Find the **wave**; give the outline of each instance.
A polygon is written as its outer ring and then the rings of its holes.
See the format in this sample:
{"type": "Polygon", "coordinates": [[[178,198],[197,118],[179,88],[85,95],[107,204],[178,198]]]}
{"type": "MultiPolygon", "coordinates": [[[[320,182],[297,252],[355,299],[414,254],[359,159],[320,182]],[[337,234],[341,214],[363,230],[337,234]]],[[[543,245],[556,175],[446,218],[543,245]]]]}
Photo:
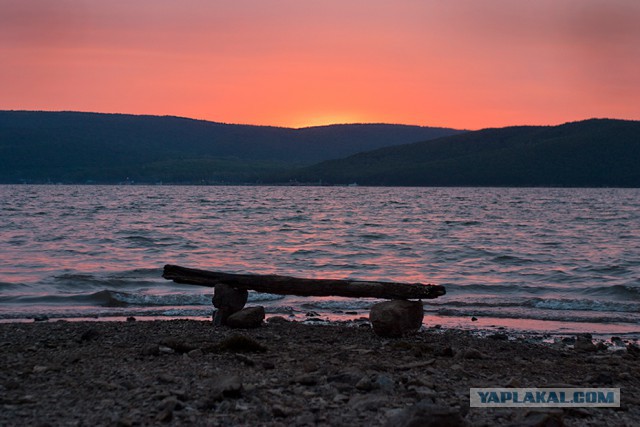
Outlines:
{"type": "Polygon", "coordinates": [[[491,260],[494,262],[500,264],[519,266],[519,265],[530,264],[536,263],[536,261],[526,258],[520,257],[513,255],[498,255],[491,260]]]}
{"type": "Polygon", "coordinates": [[[382,233],[364,233],[357,236],[361,238],[361,239],[368,240],[377,240],[388,239],[390,236],[388,234],[382,233]]]}
{"type": "Polygon", "coordinates": [[[101,291],[85,294],[72,294],[68,295],[62,294],[47,294],[0,296],[0,303],[4,304],[37,305],[35,304],[48,305],[88,305],[98,307],[168,306],[211,305],[211,295],[178,293],[174,294],[152,294],[123,292],[111,290],[101,290],[101,291]]]}
{"type": "Polygon", "coordinates": [[[491,308],[499,309],[502,308],[525,308],[564,311],[583,311],[606,312],[617,312],[640,313],[640,303],[628,302],[607,301],[588,299],[569,299],[547,298],[533,298],[529,299],[519,298],[521,299],[510,300],[490,299],[459,301],[461,300],[448,301],[444,300],[441,302],[435,301],[427,303],[427,306],[470,308],[475,307],[484,309],[491,308]]]}
{"type": "Polygon", "coordinates": [[[16,283],[6,282],[0,281],[0,289],[4,291],[11,289],[18,289],[26,287],[30,286],[22,283],[16,283]]]}
{"type": "Polygon", "coordinates": [[[592,288],[584,290],[583,293],[588,295],[599,296],[606,296],[617,297],[621,299],[630,299],[640,301],[640,286],[640,282],[636,282],[639,286],[629,285],[615,285],[604,287],[592,288]]]}
{"type": "Polygon", "coordinates": [[[123,320],[127,317],[135,317],[137,316],[155,318],[183,318],[187,317],[202,318],[210,318],[212,313],[212,308],[196,307],[183,307],[161,308],[154,307],[140,308],[107,308],[88,311],[78,307],[65,307],[54,310],[43,310],[40,306],[33,309],[17,312],[4,312],[0,311],[0,319],[6,320],[17,319],[31,319],[44,316],[53,319],[57,318],[74,319],[102,319],[117,318],[117,320],[123,320]]]}
{"type": "MultiPolygon", "coordinates": [[[[96,292],[83,294],[40,294],[10,295],[0,296],[0,304],[10,304],[25,305],[32,304],[55,305],[88,305],[96,307],[149,307],[172,306],[211,306],[212,293],[160,293],[138,292],[127,292],[105,289],[96,292]]],[[[248,302],[262,302],[279,300],[285,297],[278,295],[250,292],[248,302]]]]}
{"type": "Polygon", "coordinates": [[[605,285],[599,285],[569,284],[550,286],[546,284],[536,285],[529,285],[512,283],[510,284],[469,284],[441,283],[445,287],[449,295],[454,295],[458,294],[465,295],[471,294],[496,295],[550,294],[565,293],[569,292],[574,294],[587,296],[608,297],[620,300],[625,300],[640,301],[640,281],[634,281],[629,284],[605,285]]]}
{"type": "Polygon", "coordinates": [[[590,311],[565,311],[543,310],[501,310],[481,309],[471,310],[467,309],[463,310],[459,310],[450,308],[440,308],[429,313],[443,316],[468,317],[509,319],[528,320],[542,320],[566,322],[604,323],[621,323],[638,324],[640,321],[640,314],[636,313],[613,313],[609,312],[605,314],[600,312],[594,313],[590,311]]]}
{"type": "Polygon", "coordinates": [[[446,288],[448,293],[460,293],[464,294],[471,293],[478,293],[496,295],[500,295],[516,293],[518,294],[523,293],[548,293],[557,290],[564,290],[561,288],[551,288],[548,286],[540,285],[542,286],[515,284],[500,284],[496,285],[492,284],[470,284],[466,285],[449,283],[441,283],[446,288]]]}
{"type": "Polygon", "coordinates": [[[282,295],[270,294],[265,293],[253,292],[252,292],[250,290],[248,298],[248,302],[259,302],[274,301],[283,299],[287,296],[282,295]]]}
{"type": "Polygon", "coordinates": [[[98,288],[102,289],[107,288],[138,288],[142,286],[157,286],[158,283],[165,283],[161,278],[162,274],[162,269],[157,268],[153,269],[137,269],[113,272],[106,274],[80,273],[66,273],[55,275],[42,281],[44,286],[52,286],[60,290],[70,289],[74,290],[78,289],[87,290],[98,288]]]}
{"type": "Polygon", "coordinates": [[[367,310],[371,308],[371,306],[377,302],[376,300],[343,299],[345,300],[313,300],[301,304],[301,307],[306,309],[323,310],[367,310]]]}
{"type": "Polygon", "coordinates": [[[482,225],[482,222],[478,221],[470,220],[445,220],[444,223],[448,225],[454,225],[471,226],[482,225]]]}
{"type": "Polygon", "coordinates": [[[602,312],[619,312],[640,313],[640,304],[636,303],[625,303],[608,301],[604,301],[580,299],[550,299],[546,300],[533,300],[529,302],[532,307],[553,310],[586,310],[602,312]]]}
{"type": "Polygon", "coordinates": [[[203,305],[211,305],[211,295],[178,293],[174,294],[158,294],[138,293],[116,292],[106,290],[92,295],[96,296],[105,297],[108,305],[102,305],[109,307],[114,306],[118,307],[125,306],[141,306],[145,307],[154,306],[180,306],[203,305]]]}

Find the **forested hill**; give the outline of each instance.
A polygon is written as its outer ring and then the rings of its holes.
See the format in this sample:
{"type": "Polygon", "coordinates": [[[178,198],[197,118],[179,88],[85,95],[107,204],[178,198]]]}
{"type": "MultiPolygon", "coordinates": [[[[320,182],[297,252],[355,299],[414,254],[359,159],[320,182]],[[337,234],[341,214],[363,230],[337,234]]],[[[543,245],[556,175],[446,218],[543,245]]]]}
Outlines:
{"type": "Polygon", "coordinates": [[[255,182],[276,171],[342,157],[377,148],[462,133],[452,129],[397,125],[373,124],[338,125],[297,129],[226,124],[176,117],[64,112],[0,111],[0,182],[48,182],[81,183],[88,182],[109,183],[126,181],[147,182],[255,182]]]}
{"type": "Polygon", "coordinates": [[[430,186],[605,186],[640,187],[640,122],[604,119],[592,119],[558,126],[530,126],[480,130],[433,140],[392,147],[354,155],[345,159],[329,161],[295,171],[285,176],[274,177],[275,180],[297,180],[303,182],[352,183],[371,185],[430,186]]]}

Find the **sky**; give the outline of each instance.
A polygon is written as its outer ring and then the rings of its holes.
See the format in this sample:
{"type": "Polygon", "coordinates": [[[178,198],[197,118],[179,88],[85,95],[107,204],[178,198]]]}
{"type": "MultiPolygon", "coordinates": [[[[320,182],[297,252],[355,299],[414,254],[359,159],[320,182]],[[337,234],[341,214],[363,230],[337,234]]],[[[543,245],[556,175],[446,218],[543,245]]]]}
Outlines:
{"type": "Polygon", "coordinates": [[[627,0],[108,0],[0,0],[0,110],[64,110],[181,116],[220,122],[297,127],[337,123],[398,123],[473,129],[528,124],[550,125],[596,117],[640,120],[640,0],[627,0]]]}

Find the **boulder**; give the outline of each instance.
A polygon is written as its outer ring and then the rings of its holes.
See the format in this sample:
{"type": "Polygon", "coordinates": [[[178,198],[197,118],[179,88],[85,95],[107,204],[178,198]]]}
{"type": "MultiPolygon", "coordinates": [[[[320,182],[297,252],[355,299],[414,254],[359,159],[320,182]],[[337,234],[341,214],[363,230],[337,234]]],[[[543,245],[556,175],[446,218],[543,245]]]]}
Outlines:
{"type": "Polygon", "coordinates": [[[265,319],[265,312],[264,307],[260,306],[252,307],[245,308],[229,316],[226,320],[226,324],[231,328],[248,329],[260,327],[265,319]]]}
{"type": "Polygon", "coordinates": [[[212,299],[212,303],[218,310],[215,312],[213,320],[215,325],[225,325],[228,317],[233,314],[243,309],[248,299],[248,291],[245,289],[237,289],[223,283],[220,283],[215,285],[214,295],[212,299]]]}
{"type": "Polygon", "coordinates": [[[387,337],[399,337],[406,333],[417,331],[421,327],[424,314],[422,302],[418,301],[398,300],[392,300],[375,304],[371,309],[369,318],[375,333],[380,336],[387,337]]]}
{"type": "Polygon", "coordinates": [[[576,351],[589,352],[593,352],[597,351],[597,347],[593,344],[592,340],[592,336],[589,334],[581,334],[576,336],[576,340],[574,344],[574,348],[576,351]]]}

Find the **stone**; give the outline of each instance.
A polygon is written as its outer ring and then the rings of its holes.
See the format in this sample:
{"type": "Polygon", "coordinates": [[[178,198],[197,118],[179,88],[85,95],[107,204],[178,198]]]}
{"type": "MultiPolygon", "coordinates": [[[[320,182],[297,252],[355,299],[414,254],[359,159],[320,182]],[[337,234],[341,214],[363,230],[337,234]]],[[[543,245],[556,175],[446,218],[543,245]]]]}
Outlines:
{"type": "Polygon", "coordinates": [[[170,396],[165,398],[160,402],[159,407],[160,410],[168,410],[173,411],[177,409],[182,409],[182,403],[174,396],[170,396]]]}
{"type": "Polygon", "coordinates": [[[437,355],[444,357],[454,357],[456,354],[454,350],[453,350],[451,346],[447,346],[447,347],[442,348],[437,351],[436,352],[437,355]]]}
{"type": "Polygon", "coordinates": [[[158,376],[157,381],[161,384],[174,384],[178,382],[178,381],[177,377],[167,374],[162,374],[158,376]]]}
{"type": "Polygon", "coordinates": [[[627,353],[635,357],[640,357],[640,347],[632,343],[629,343],[626,348],[627,348],[627,353]]]}
{"type": "Polygon", "coordinates": [[[574,348],[576,351],[587,352],[593,352],[597,351],[597,347],[593,344],[592,339],[590,334],[581,334],[576,336],[576,340],[574,344],[574,348]]]}
{"type": "Polygon", "coordinates": [[[249,352],[266,352],[267,348],[252,338],[239,335],[233,335],[221,341],[221,342],[218,346],[218,350],[229,351],[234,353],[249,352]]]}
{"type": "Polygon", "coordinates": [[[462,352],[458,353],[461,354],[463,359],[483,359],[484,357],[483,353],[481,353],[478,349],[474,348],[468,348],[462,352]]]}
{"type": "Polygon", "coordinates": [[[372,306],[369,318],[375,333],[380,336],[385,337],[399,337],[407,333],[414,332],[421,327],[424,314],[422,302],[418,301],[395,300],[378,303],[372,306]]]}
{"type": "Polygon", "coordinates": [[[313,413],[309,412],[305,412],[300,415],[296,417],[295,422],[291,425],[302,426],[313,426],[317,425],[316,419],[313,413]]]}
{"type": "Polygon", "coordinates": [[[203,356],[204,354],[202,350],[203,349],[198,348],[193,350],[192,350],[187,353],[189,357],[194,358],[198,358],[203,356]]]}
{"type": "Polygon", "coordinates": [[[389,403],[388,399],[386,396],[375,394],[357,394],[351,397],[347,405],[352,409],[356,411],[376,411],[389,403]]]}
{"type": "Polygon", "coordinates": [[[521,387],[522,384],[519,378],[515,377],[512,377],[506,382],[505,387],[510,388],[517,388],[521,387]]]}
{"type": "Polygon", "coordinates": [[[317,376],[310,374],[306,374],[295,377],[292,381],[292,383],[296,383],[307,386],[313,386],[318,384],[319,380],[317,376]]]}
{"type": "Polygon", "coordinates": [[[175,350],[167,346],[160,345],[158,348],[158,350],[160,354],[174,354],[175,352],[175,350]]]}
{"type": "Polygon", "coordinates": [[[395,389],[395,384],[394,380],[390,377],[382,374],[377,376],[374,385],[382,391],[385,392],[391,392],[395,389]]]}
{"type": "Polygon", "coordinates": [[[90,329],[85,330],[80,337],[80,341],[90,341],[96,339],[100,337],[100,332],[96,329],[92,328],[88,328],[90,329]]]}
{"type": "Polygon", "coordinates": [[[173,416],[173,412],[172,410],[167,408],[160,411],[156,417],[156,420],[160,422],[168,422],[172,420],[173,416]]]}
{"type": "Polygon", "coordinates": [[[344,403],[348,401],[350,397],[344,394],[338,393],[333,398],[333,402],[338,403],[344,403]]]}
{"type": "Polygon", "coordinates": [[[351,368],[350,369],[331,375],[327,377],[327,381],[333,383],[338,383],[347,384],[351,386],[355,386],[359,382],[363,375],[361,371],[351,368]]]}
{"type": "Polygon", "coordinates": [[[242,354],[236,354],[235,356],[238,361],[245,365],[251,367],[256,365],[255,361],[248,357],[242,354]]]}
{"type": "Polygon", "coordinates": [[[243,387],[240,377],[236,375],[228,375],[224,376],[221,376],[215,379],[212,385],[210,397],[211,396],[212,400],[220,400],[226,398],[237,398],[241,396],[243,387]]]}
{"type": "Polygon", "coordinates": [[[505,333],[501,333],[503,332],[499,333],[495,333],[487,336],[488,339],[498,340],[503,341],[508,341],[509,339],[508,335],[505,333]]]}
{"type": "Polygon", "coordinates": [[[428,398],[415,404],[392,415],[387,421],[386,427],[461,427],[469,425],[464,420],[459,410],[452,408],[433,404],[428,398]]]}
{"type": "Polygon", "coordinates": [[[366,376],[365,376],[360,379],[356,385],[356,388],[361,391],[370,391],[374,388],[373,384],[370,379],[366,376]]]}
{"type": "Polygon", "coordinates": [[[253,307],[245,308],[229,316],[226,320],[226,325],[232,328],[247,329],[257,328],[261,326],[265,318],[265,311],[263,306],[253,307]]]}
{"type": "Polygon", "coordinates": [[[277,418],[283,418],[289,416],[291,412],[289,409],[281,405],[277,404],[274,404],[271,409],[273,416],[277,418]]]}
{"type": "Polygon", "coordinates": [[[213,321],[216,326],[225,325],[228,317],[233,314],[243,309],[248,299],[248,291],[245,289],[237,289],[225,284],[221,283],[215,285],[214,295],[212,299],[212,305],[218,309],[215,313],[213,321]]]}
{"type": "Polygon", "coordinates": [[[198,348],[195,344],[188,343],[181,340],[169,337],[165,339],[160,342],[160,346],[168,347],[178,354],[188,353],[198,348]]]}
{"type": "Polygon", "coordinates": [[[267,319],[267,323],[272,324],[277,324],[290,323],[290,320],[287,319],[281,316],[273,316],[267,319]]]}
{"type": "Polygon", "coordinates": [[[160,352],[159,347],[156,343],[155,345],[148,345],[143,348],[141,352],[142,355],[147,356],[158,356],[160,352]]]}

